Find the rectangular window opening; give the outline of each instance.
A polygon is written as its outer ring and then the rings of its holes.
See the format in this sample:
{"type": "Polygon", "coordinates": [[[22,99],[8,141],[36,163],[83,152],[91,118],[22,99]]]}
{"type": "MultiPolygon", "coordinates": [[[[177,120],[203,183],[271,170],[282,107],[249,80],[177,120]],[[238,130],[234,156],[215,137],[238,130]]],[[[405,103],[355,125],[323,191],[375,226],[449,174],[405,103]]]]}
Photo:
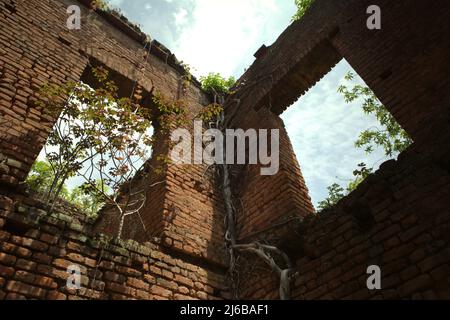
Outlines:
{"type": "Polygon", "coordinates": [[[351,192],[369,175],[377,170],[382,163],[391,159],[396,159],[399,153],[407,148],[413,141],[379,100],[372,91],[357,74],[344,58],[319,82],[281,115],[285,123],[312,199],[315,208],[319,211],[331,207],[351,192]]]}
{"type": "Polygon", "coordinates": [[[26,184],[33,198],[43,202],[50,211],[60,209],[67,213],[67,208],[71,208],[70,212],[84,216],[95,217],[101,208],[115,204],[122,207],[124,216],[142,208],[145,201],[145,190],[130,185],[137,175],[141,180],[152,156],[153,126],[151,120],[152,107],[151,94],[140,88],[136,83],[101,65],[91,61],[91,65],[87,67],[79,82],[64,84],[58,87],[46,87],[43,93],[50,98],[46,107],[59,116],[47,141],[26,180],[26,184]],[[68,99],[59,99],[65,95],[68,99]]]}

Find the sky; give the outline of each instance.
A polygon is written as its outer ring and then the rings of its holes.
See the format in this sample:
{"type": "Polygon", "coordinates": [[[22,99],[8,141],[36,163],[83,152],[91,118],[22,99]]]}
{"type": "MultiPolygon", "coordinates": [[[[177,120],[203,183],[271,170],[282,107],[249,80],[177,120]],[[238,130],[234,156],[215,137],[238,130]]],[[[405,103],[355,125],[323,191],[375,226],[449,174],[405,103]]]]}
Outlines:
{"type": "MultiPolygon", "coordinates": [[[[205,75],[210,72],[219,72],[225,77],[232,76],[239,78],[254,60],[253,55],[262,44],[271,45],[291,22],[291,18],[297,10],[293,0],[109,0],[110,4],[121,9],[122,13],[131,21],[138,24],[143,31],[169,48],[180,60],[189,65],[195,76],[205,75]]],[[[376,125],[376,120],[362,112],[360,103],[347,104],[337,90],[346,73],[352,69],[344,59],[327,75],[286,111],[281,115],[284,120],[314,205],[328,196],[327,187],[336,181],[345,187],[352,178],[358,163],[364,162],[368,165],[377,167],[386,159],[381,151],[367,156],[364,151],[353,147],[360,131],[376,125]]]]}

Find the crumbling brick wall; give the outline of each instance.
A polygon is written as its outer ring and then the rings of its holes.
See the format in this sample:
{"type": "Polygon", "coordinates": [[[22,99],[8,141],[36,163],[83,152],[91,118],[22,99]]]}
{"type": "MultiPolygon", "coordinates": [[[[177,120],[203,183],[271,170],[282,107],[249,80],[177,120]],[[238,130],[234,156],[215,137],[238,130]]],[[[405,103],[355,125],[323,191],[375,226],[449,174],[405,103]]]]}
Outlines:
{"type": "MultiPolygon", "coordinates": [[[[238,239],[242,239],[264,230],[279,222],[295,216],[304,217],[315,212],[310,198],[289,138],[281,118],[267,110],[255,111],[249,109],[246,117],[240,117],[233,122],[233,126],[244,130],[253,129],[259,130],[264,129],[270,131],[274,129],[279,130],[279,170],[275,175],[261,176],[261,168],[267,165],[256,165],[234,166],[233,177],[232,181],[234,196],[236,200],[237,215],[238,239]]],[[[270,137],[267,143],[270,147],[270,137]]]]}
{"type": "MultiPolygon", "coordinates": [[[[293,279],[292,299],[397,299],[401,298],[418,299],[450,299],[450,218],[448,207],[450,203],[449,152],[446,138],[431,144],[429,149],[420,150],[415,146],[402,153],[399,159],[386,162],[379,170],[360,185],[358,189],[342,200],[335,207],[296,223],[291,223],[287,230],[278,230],[278,234],[261,234],[256,240],[269,240],[285,250],[295,262],[296,275],[293,279]],[[367,267],[377,265],[381,270],[381,290],[368,290],[366,283],[368,278],[367,267]]],[[[247,274],[241,278],[243,297],[254,299],[277,299],[279,279],[260,262],[259,272],[247,274]]],[[[246,259],[257,259],[251,256],[246,259]]]]}
{"type": "MultiPolygon", "coordinates": [[[[382,30],[369,30],[366,26],[366,8],[373,3],[368,1],[335,1],[317,0],[301,20],[292,24],[271,47],[260,49],[258,58],[241,79],[245,83],[233,98],[242,100],[240,107],[243,111],[235,121],[243,122],[250,109],[265,113],[267,109],[279,114],[324,76],[340,59],[345,58],[365,81],[414,140],[414,144],[396,160],[387,162],[354,191],[331,209],[317,215],[309,215],[303,220],[293,220],[245,239],[245,243],[256,240],[274,243],[287,252],[296,265],[292,297],[298,299],[439,298],[450,299],[449,191],[449,125],[450,83],[445,73],[449,72],[450,41],[444,35],[449,29],[448,13],[450,9],[448,2],[406,1],[379,1],[375,3],[381,8],[382,30]],[[369,291],[366,284],[368,278],[367,269],[370,265],[378,265],[382,271],[382,290],[369,291]]],[[[253,299],[269,299],[278,297],[279,278],[261,262],[256,266],[242,264],[240,281],[241,297],[253,299]]],[[[267,220],[275,213],[270,210],[261,210],[258,219],[267,220]]],[[[246,256],[251,262],[258,258],[246,256]]]]}
{"type": "MultiPolygon", "coordinates": [[[[280,129],[280,171],[277,175],[261,177],[258,166],[233,167],[233,188],[236,198],[243,201],[237,217],[240,241],[245,242],[260,239],[274,243],[289,254],[297,269],[292,292],[294,299],[336,298],[449,298],[449,287],[448,152],[450,44],[448,15],[450,8],[446,1],[378,1],[383,13],[383,30],[369,31],[365,26],[367,1],[339,1],[317,0],[301,21],[292,24],[273,45],[258,52],[258,58],[240,80],[240,84],[226,104],[227,115],[232,116],[231,128],[280,129]],[[278,115],[312,86],[342,58],[346,58],[416,142],[394,162],[389,162],[335,207],[320,215],[315,214],[288,136],[278,115]],[[382,291],[369,292],[365,286],[366,267],[377,263],[382,269],[382,291]]],[[[163,183],[151,191],[150,201],[142,213],[148,232],[143,232],[136,218],[127,220],[125,236],[139,241],[112,242],[96,236],[99,230],[114,235],[114,225],[100,219],[96,222],[62,213],[49,214],[22,189],[21,184],[40,151],[55,120],[36,106],[40,86],[46,82],[60,84],[69,80],[87,80],[86,70],[89,63],[99,64],[109,69],[124,95],[129,94],[135,80],[145,90],[147,100],[156,89],[169,99],[179,99],[184,71],[172,54],[156,42],[152,43],[150,59],[143,63],[145,36],[118,16],[90,11],[85,0],[79,2],[83,17],[81,30],[71,31],[66,28],[66,9],[72,1],[0,0],[0,117],[0,298],[77,299],[178,299],[189,298],[212,299],[230,298],[229,283],[225,276],[227,264],[223,238],[223,205],[216,175],[205,166],[166,166],[163,183]],[[64,289],[69,264],[81,265],[84,289],[74,293],[64,289]]],[[[248,254],[245,261],[253,265],[250,273],[240,278],[242,298],[277,298],[278,279],[248,254]]],[[[211,102],[194,80],[185,98],[192,113],[211,102]]],[[[155,148],[164,152],[166,147],[162,139],[155,148]]]]}
{"type": "MultiPolygon", "coordinates": [[[[130,97],[133,86],[140,85],[144,91],[143,106],[150,107],[152,93],[157,92],[170,101],[182,99],[192,114],[209,104],[209,97],[202,92],[194,78],[184,93],[182,88],[185,71],[172,53],[156,41],[148,42],[144,34],[117,15],[93,11],[87,6],[91,1],[78,1],[82,14],[82,26],[80,30],[68,30],[66,26],[67,15],[66,10],[74,2],[61,0],[42,3],[38,1],[5,1],[0,2],[1,37],[0,78],[1,133],[0,150],[2,159],[1,176],[1,193],[18,207],[27,199],[22,183],[43,146],[55,120],[46,111],[37,107],[36,101],[40,99],[39,90],[44,83],[61,84],[67,81],[84,81],[91,85],[90,65],[102,66],[110,71],[110,77],[119,85],[119,94],[130,97]],[[149,58],[145,58],[145,51],[151,52],[149,58]]],[[[180,256],[183,261],[190,261],[194,264],[222,270],[225,257],[222,235],[221,207],[219,200],[220,193],[214,191],[215,177],[214,172],[205,172],[207,166],[188,166],[181,168],[169,164],[162,175],[143,182],[151,184],[154,178],[165,182],[149,190],[147,196],[148,202],[141,215],[146,226],[146,232],[142,232],[141,222],[133,216],[125,221],[125,238],[137,240],[141,243],[158,241],[162,245],[154,249],[160,252],[164,249],[169,251],[168,255],[180,256]]],[[[100,231],[114,236],[117,231],[107,218],[100,217],[96,222],[92,235],[100,231]]],[[[2,288],[10,289],[9,282],[21,282],[9,269],[2,279],[2,288]]],[[[155,152],[168,153],[166,139],[159,139],[154,147],[155,152]]],[[[18,235],[9,229],[7,220],[4,228],[5,240],[18,235]]],[[[8,268],[16,267],[8,255],[8,268]]],[[[190,289],[177,293],[190,295],[190,289]]],[[[196,273],[194,265],[189,272],[196,273]]],[[[43,275],[37,271],[33,270],[39,276],[43,275]]],[[[192,297],[199,298],[195,292],[192,297]]]]}
{"type": "MultiPolygon", "coordinates": [[[[150,104],[152,92],[158,92],[168,100],[183,99],[191,112],[196,112],[209,103],[209,97],[203,93],[194,78],[184,95],[181,88],[185,71],[173,54],[155,40],[149,45],[145,36],[138,29],[115,15],[92,11],[86,6],[90,1],[79,2],[82,12],[82,26],[80,30],[68,30],[66,26],[67,8],[73,2],[61,0],[43,3],[36,1],[1,1],[2,36],[1,77],[1,119],[9,124],[0,127],[2,137],[0,152],[6,159],[2,179],[3,183],[9,183],[8,189],[17,188],[24,179],[40,151],[55,120],[43,110],[36,107],[40,87],[46,82],[57,84],[72,80],[90,81],[89,64],[104,66],[110,70],[111,76],[118,84],[122,95],[128,96],[137,82],[146,93],[145,103],[150,104]],[[150,57],[146,59],[144,53],[150,51],[150,57]]],[[[224,258],[222,241],[220,237],[222,225],[217,195],[213,190],[214,176],[210,171],[205,174],[206,166],[176,167],[170,165],[159,179],[166,182],[149,190],[147,208],[142,214],[148,233],[128,232],[128,236],[140,241],[150,240],[155,235],[165,239],[164,243],[176,250],[222,263],[224,258]],[[191,202],[185,199],[196,200],[191,202]]],[[[135,231],[143,226],[134,218],[127,219],[125,229],[135,231]]],[[[154,147],[155,151],[168,152],[166,141],[160,138],[154,147]]],[[[103,230],[112,233],[116,230],[103,230]]]]}
{"type": "Polygon", "coordinates": [[[92,221],[87,220],[81,221],[61,213],[49,214],[30,199],[23,199],[19,202],[1,195],[0,203],[0,299],[56,299],[60,300],[97,299],[140,299],[151,300],[168,299],[222,299],[228,297],[222,268],[214,267],[182,255],[175,256],[158,244],[149,242],[140,244],[133,240],[114,242],[95,236],[92,230],[92,221]],[[67,268],[72,265],[79,266],[81,273],[81,290],[67,289],[67,268]]]}

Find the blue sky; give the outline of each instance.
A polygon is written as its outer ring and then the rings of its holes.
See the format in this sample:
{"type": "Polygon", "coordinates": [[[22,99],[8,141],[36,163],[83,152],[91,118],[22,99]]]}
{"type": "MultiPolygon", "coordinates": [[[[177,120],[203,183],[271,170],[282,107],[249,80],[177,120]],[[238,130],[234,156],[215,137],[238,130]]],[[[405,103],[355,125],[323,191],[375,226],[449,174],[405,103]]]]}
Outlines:
{"type": "MultiPolygon", "coordinates": [[[[227,77],[232,75],[238,78],[253,61],[253,55],[262,44],[271,45],[291,22],[291,18],[296,10],[293,0],[126,0],[109,0],[110,4],[118,8],[132,21],[140,25],[143,31],[169,48],[179,59],[190,65],[197,77],[212,72],[218,72],[227,77]]],[[[284,120],[314,205],[327,196],[327,187],[335,181],[345,186],[353,178],[352,173],[360,162],[377,167],[386,159],[380,150],[369,156],[353,146],[359,132],[376,124],[376,120],[362,112],[360,103],[346,104],[336,89],[351,68],[344,59],[313,88],[288,109],[282,116],[284,120]]]]}

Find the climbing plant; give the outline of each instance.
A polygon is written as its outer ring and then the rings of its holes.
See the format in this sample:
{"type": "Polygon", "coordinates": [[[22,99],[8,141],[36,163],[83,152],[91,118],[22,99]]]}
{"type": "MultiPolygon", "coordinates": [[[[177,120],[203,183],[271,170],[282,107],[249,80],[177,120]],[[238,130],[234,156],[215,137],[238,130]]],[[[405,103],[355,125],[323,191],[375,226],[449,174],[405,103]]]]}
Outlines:
{"type": "MultiPolygon", "coordinates": [[[[228,271],[230,286],[235,298],[239,298],[238,286],[239,272],[239,267],[237,262],[243,253],[250,253],[257,257],[267,265],[280,279],[280,299],[285,300],[290,299],[290,288],[292,279],[295,274],[294,269],[288,256],[281,250],[275,246],[254,241],[249,243],[238,243],[237,235],[236,202],[234,198],[231,183],[231,174],[229,165],[224,160],[215,165],[216,172],[221,176],[221,183],[222,195],[224,200],[225,214],[224,218],[225,226],[224,240],[229,256],[229,267],[228,271]]],[[[230,90],[235,82],[233,78],[226,80],[218,74],[213,73],[201,79],[203,89],[213,94],[215,103],[209,106],[211,109],[206,115],[214,121],[210,124],[215,124],[216,128],[220,130],[225,134],[229,120],[222,105],[232,93],[230,90]]],[[[223,160],[226,156],[224,149],[223,160]]]]}

